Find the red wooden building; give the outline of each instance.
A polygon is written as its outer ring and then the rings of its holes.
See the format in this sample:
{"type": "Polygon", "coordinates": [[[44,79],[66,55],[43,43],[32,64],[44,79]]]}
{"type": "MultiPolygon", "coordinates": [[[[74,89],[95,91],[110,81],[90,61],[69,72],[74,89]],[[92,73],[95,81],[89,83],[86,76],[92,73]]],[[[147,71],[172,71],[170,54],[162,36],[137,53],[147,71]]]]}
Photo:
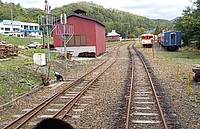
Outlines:
{"type": "MultiPolygon", "coordinates": [[[[67,24],[65,29],[68,34],[69,41],[67,44],[67,51],[73,51],[73,56],[80,56],[80,54],[82,54],[86,52],[95,54],[95,56],[98,56],[106,51],[106,38],[105,34],[106,32],[105,25],[99,21],[92,18],[90,18],[86,16],[86,12],[82,10],[75,10],[74,13],[68,16],[67,17],[67,24]],[[70,30],[73,25],[73,37],[69,38],[71,34],[72,36],[72,30],[70,30]]],[[[64,46],[63,43],[62,39],[60,35],[59,36],[57,31],[59,31],[59,29],[55,29],[53,33],[54,45],[56,49],[59,49],[64,46]]],[[[60,21],[57,21],[57,27],[60,25],[60,21]]]]}
{"type": "Polygon", "coordinates": [[[117,34],[115,30],[112,30],[112,32],[107,34],[107,41],[110,42],[120,41],[120,35],[118,33],[117,34]]]}

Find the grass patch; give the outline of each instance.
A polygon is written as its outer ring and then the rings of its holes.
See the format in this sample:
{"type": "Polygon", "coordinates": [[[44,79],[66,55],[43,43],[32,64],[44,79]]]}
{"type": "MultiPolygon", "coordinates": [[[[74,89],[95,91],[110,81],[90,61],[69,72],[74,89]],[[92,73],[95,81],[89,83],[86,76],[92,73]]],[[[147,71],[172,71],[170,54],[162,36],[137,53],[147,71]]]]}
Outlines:
{"type": "Polygon", "coordinates": [[[5,88],[1,87],[0,88],[0,94],[3,94],[5,92],[5,88]]]}
{"type": "Polygon", "coordinates": [[[47,55],[48,53],[47,49],[36,49],[32,48],[34,49],[29,49],[21,50],[20,49],[19,54],[22,54],[29,57],[33,58],[34,53],[45,53],[47,55]]]}
{"type": "Polygon", "coordinates": [[[122,42],[118,41],[119,42],[106,42],[106,47],[109,47],[121,44],[125,44],[130,43],[130,41],[126,41],[122,42]]]}
{"type": "MultiPolygon", "coordinates": [[[[48,56],[48,50],[46,49],[41,49],[37,48],[39,49],[28,49],[20,50],[18,56],[12,56],[8,58],[5,60],[0,61],[0,95],[1,93],[0,100],[0,104],[1,104],[5,103],[18,96],[28,91],[36,84],[42,83],[41,82],[41,74],[38,69],[38,71],[36,71],[36,66],[33,66],[33,57],[34,53],[45,53],[46,57],[47,60],[48,56]]],[[[42,39],[25,38],[21,38],[12,36],[1,35],[0,33],[0,39],[5,40],[8,44],[21,45],[27,47],[28,43],[32,41],[42,42],[42,39]]],[[[61,59],[57,57],[61,54],[58,52],[54,52],[50,51],[50,60],[52,61],[57,60],[61,59]]],[[[54,74],[52,70],[57,71],[53,68],[49,70],[51,70],[51,71],[50,78],[54,78],[54,74]]],[[[45,72],[47,68],[47,66],[46,65],[44,69],[45,72]]],[[[57,69],[56,65],[55,64],[56,69],[57,69]]]]}
{"type": "MultiPolygon", "coordinates": [[[[42,39],[34,38],[21,38],[19,37],[11,36],[0,34],[0,39],[1,39],[7,42],[7,44],[21,45],[27,47],[30,42],[40,42],[42,44],[43,43],[43,39],[41,38],[42,39]]],[[[48,39],[51,41],[49,42],[53,42],[53,38],[48,39]]],[[[46,38],[44,38],[44,42],[46,42],[46,38]]]]}
{"type": "MultiPolygon", "coordinates": [[[[19,54],[22,54],[28,57],[32,58],[33,61],[33,57],[34,53],[45,53],[47,59],[48,57],[48,50],[46,49],[24,49],[26,50],[21,50],[20,49],[19,54]]],[[[59,58],[57,57],[61,54],[58,52],[50,52],[50,58],[51,60],[55,60],[59,58]]]]}
{"type": "Polygon", "coordinates": [[[171,52],[167,51],[167,52],[160,53],[163,57],[167,58],[172,61],[179,59],[182,60],[182,59],[186,59],[186,60],[191,62],[195,64],[200,64],[200,57],[199,59],[200,55],[200,52],[198,51],[183,51],[171,52]]]}
{"type": "Polygon", "coordinates": [[[15,94],[20,94],[25,92],[26,91],[30,89],[27,87],[16,87],[14,90],[15,94]]]}
{"type": "Polygon", "coordinates": [[[116,45],[123,43],[121,42],[106,42],[106,47],[110,47],[116,45]]]}
{"type": "Polygon", "coordinates": [[[18,45],[26,46],[32,41],[38,42],[42,43],[42,39],[32,38],[22,38],[13,36],[9,36],[0,34],[0,39],[1,39],[7,42],[7,44],[11,44],[18,45]]]}
{"type": "Polygon", "coordinates": [[[1,68],[0,66],[0,70],[4,71],[8,71],[8,69],[17,69],[19,67],[23,66],[29,61],[31,60],[27,59],[24,59],[16,57],[14,58],[13,58],[9,60],[5,61],[1,61],[0,64],[1,68]]]}

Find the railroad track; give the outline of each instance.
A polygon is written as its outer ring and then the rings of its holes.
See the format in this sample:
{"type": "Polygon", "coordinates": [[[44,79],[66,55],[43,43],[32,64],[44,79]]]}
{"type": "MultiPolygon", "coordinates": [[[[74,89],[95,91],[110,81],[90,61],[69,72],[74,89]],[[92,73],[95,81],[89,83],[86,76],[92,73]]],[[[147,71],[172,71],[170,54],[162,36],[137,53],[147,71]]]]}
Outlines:
{"type": "Polygon", "coordinates": [[[21,129],[19,128],[28,129],[33,128],[35,125],[43,119],[48,118],[58,118],[63,120],[64,119],[68,117],[73,117],[73,110],[71,109],[75,109],[77,105],[81,105],[80,104],[84,105],[85,102],[89,102],[93,97],[94,95],[89,92],[90,91],[95,87],[98,82],[98,79],[116,62],[117,58],[118,50],[120,46],[117,48],[109,55],[112,55],[96,67],[82,76],[71,83],[71,84],[64,86],[65,88],[57,92],[33,108],[31,109],[26,109],[26,111],[21,111],[26,113],[18,115],[19,117],[13,121],[3,127],[3,129],[21,129]]]}
{"type": "Polygon", "coordinates": [[[149,72],[147,66],[144,61],[144,60],[137,49],[133,46],[134,51],[131,52],[132,58],[132,73],[130,89],[129,93],[126,120],[125,128],[128,129],[140,128],[143,129],[168,129],[168,127],[165,120],[162,109],[159,103],[159,100],[157,95],[149,72]]]}

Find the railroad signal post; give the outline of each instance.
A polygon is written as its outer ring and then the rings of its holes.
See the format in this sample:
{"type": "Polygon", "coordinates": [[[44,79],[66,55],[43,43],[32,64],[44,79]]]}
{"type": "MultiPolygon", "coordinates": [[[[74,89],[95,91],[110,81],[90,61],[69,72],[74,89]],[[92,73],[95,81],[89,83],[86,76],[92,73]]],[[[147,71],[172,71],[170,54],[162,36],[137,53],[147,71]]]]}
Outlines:
{"type": "Polygon", "coordinates": [[[56,27],[56,35],[59,35],[61,37],[63,44],[61,44],[61,46],[62,48],[64,44],[64,51],[65,65],[65,69],[67,69],[67,53],[68,55],[67,50],[67,45],[70,40],[73,36],[74,32],[73,25],[67,23],[67,16],[64,12],[63,10],[60,16],[60,24],[57,24],[56,27]]]}

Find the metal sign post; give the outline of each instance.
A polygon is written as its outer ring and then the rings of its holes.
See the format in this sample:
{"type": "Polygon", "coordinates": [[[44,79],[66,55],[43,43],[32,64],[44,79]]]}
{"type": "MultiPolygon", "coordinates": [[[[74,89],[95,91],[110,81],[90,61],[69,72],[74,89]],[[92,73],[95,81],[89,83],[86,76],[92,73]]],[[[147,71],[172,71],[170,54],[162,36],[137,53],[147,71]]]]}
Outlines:
{"type": "MultiPolygon", "coordinates": [[[[67,69],[67,44],[73,36],[74,32],[73,27],[73,25],[67,23],[67,16],[64,12],[63,10],[60,16],[60,23],[62,24],[57,24],[55,30],[56,28],[56,35],[59,35],[62,39],[63,44],[64,42],[64,51],[65,65],[65,69],[67,69]]],[[[62,45],[61,46],[62,48],[62,45]]]]}

